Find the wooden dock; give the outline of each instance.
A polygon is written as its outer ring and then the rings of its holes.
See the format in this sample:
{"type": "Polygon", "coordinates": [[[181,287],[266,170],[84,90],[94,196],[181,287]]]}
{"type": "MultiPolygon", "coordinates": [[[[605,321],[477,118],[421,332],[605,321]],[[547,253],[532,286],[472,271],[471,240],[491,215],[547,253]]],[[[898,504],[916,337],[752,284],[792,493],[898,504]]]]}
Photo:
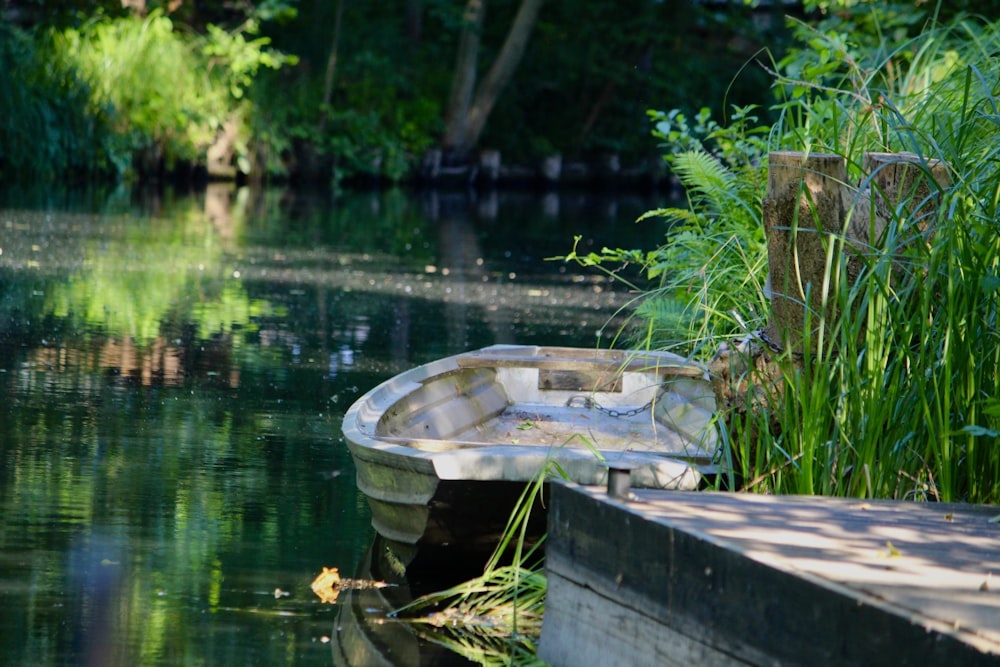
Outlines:
{"type": "Polygon", "coordinates": [[[628,501],[611,497],[601,488],[553,483],[546,552],[548,590],[539,657],[555,667],[577,665],[1000,665],[1000,507],[850,500],[814,497],[741,495],[704,492],[633,491],[628,501]]]}

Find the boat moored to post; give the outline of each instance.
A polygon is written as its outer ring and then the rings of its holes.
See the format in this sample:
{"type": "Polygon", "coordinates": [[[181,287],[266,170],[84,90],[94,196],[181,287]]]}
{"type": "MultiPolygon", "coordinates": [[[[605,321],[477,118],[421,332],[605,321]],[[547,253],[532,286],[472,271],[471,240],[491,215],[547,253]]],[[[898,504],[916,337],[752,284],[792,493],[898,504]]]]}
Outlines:
{"type": "Polygon", "coordinates": [[[552,460],[571,481],[586,485],[606,484],[609,467],[628,467],[632,488],[693,489],[700,485],[704,474],[714,472],[712,459],[719,443],[714,426],[715,398],[704,367],[669,352],[500,345],[437,360],[393,377],[360,397],[344,416],[343,431],[357,470],[357,484],[370,503],[373,526],[380,535],[400,545],[434,545],[488,541],[503,529],[518,494],[552,460]]]}

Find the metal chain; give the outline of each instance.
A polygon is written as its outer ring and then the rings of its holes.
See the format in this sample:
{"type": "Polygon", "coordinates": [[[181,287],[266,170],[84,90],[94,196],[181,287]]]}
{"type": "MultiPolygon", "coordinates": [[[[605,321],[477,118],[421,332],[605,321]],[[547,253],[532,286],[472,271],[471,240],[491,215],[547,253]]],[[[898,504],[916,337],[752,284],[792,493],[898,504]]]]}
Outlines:
{"type": "Polygon", "coordinates": [[[725,453],[724,446],[721,442],[717,447],[712,456],[711,460],[711,464],[716,466],[721,464],[725,453]]]}
{"type": "MultiPolygon", "coordinates": [[[[772,340],[766,333],[766,328],[762,328],[749,334],[749,338],[755,338],[766,346],[773,354],[780,355],[786,352],[782,345],[772,340]]],[[[804,355],[800,352],[794,352],[794,351],[789,354],[794,359],[802,359],[804,355]]]]}
{"type": "MultiPolygon", "coordinates": [[[[582,407],[589,409],[595,409],[605,413],[614,418],[621,418],[634,416],[652,408],[655,399],[652,399],[642,406],[624,411],[620,411],[612,408],[608,408],[599,404],[593,399],[587,396],[578,395],[568,398],[566,405],[568,407],[573,407],[575,403],[582,403],[582,407]]],[[[724,454],[724,446],[721,442],[712,454],[711,461],[712,465],[719,465],[722,461],[724,454]]]]}
{"type": "Polygon", "coordinates": [[[652,399],[642,406],[622,411],[616,409],[603,406],[590,397],[578,395],[569,398],[566,403],[567,407],[573,407],[574,403],[582,403],[584,408],[591,409],[595,409],[608,415],[614,418],[624,418],[634,416],[651,409],[655,399],[652,399]]]}
{"type": "Polygon", "coordinates": [[[771,352],[780,354],[784,351],[782,346],[776,342],[771,340],[767,334],[765,328],[762,328],[749,334],[749,338],[755,338],[763,343],[771,352]]]}

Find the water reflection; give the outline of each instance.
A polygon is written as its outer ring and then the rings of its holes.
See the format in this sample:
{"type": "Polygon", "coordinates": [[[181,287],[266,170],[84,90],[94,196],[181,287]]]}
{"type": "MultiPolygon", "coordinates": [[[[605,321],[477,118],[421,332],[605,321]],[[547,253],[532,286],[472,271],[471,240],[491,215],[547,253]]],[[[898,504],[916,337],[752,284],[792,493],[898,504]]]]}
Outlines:
{"type": "MultiPolygon", "coordinates": [[[[399,620],[390,613],[412,602],[417,596],[437,590],[428,580],[421,581],[418,574],[414,582],[407,578],[392,577],[392,566],[381,563],[381,559],[389,550],[377,535],[358,564],[353,577],[363,580],[383,581],[389,584],[386,588],[368,588],[342,591],[338,600],[338,611],[331,643],[332,663],[337,667],[370,667],[376,665],[392,665],[397,667],[413,665],[434,665],[446,667],[478,664],[449,649],[427,640],[418,625],[399,620]]],[[[453,563],[438,563],[438,569],[449,568],[453,563]]],[[[470,574],[470,578],[482,572],[481,568],[470,574]]]]}
{"type": "Polygon", "coordinates": [[[308,585],[324,565],[349,569],[361,562],[373,536],[339,427],[345,409],[358,395],[392,374],[435,358],[498,342],[589,345],[628,295],[601,278],[541,260],[567,251],[576,233],[593,245],[650,245],[657,229],[632,224],[637,214],[661,203],[632,198],[599,202],[571,196],[544,199],[525,193],[488,195],[386,192],[337,197],[326,194],[238,190],[217,186],[195,196],[161,195],[141,202],[120,194],[84,205],[12,202],[0,211],[0,576],[0,651],[7,664],[57,665],[330,664],[338,606],[320,605],[308,585]]]}

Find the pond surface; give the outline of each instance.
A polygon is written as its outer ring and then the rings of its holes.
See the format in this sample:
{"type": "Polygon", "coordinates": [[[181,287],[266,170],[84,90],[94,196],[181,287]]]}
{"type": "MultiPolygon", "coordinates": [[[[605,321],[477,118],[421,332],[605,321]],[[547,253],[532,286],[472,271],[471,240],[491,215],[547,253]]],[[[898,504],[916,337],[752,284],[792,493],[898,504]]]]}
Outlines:
{"type": "Polygon", "coordinates": [[[633,222],[639,214],[664,202],[567,194],[367,193],[338,197],[215,186],[195,196],[137,198],[121,194],[97,202],[62,197],[25,204],[9,197],[0,209],[0,652],[5,665],[334,665],[338,605],[323,604],[309,588],[314,576],[331,566],[350,577],[374,538],[365,501],[355,487],[353,466],[339,431],[343,412],[361,393],[398,372],[439,357],[496,343],[579,345],[607,344],[617,325],[605,325],[629,296],[605,277],[543,258],[568,252],[577,233],[583,248],[651,246],[662,239],[662,224],[633,222]]]}

